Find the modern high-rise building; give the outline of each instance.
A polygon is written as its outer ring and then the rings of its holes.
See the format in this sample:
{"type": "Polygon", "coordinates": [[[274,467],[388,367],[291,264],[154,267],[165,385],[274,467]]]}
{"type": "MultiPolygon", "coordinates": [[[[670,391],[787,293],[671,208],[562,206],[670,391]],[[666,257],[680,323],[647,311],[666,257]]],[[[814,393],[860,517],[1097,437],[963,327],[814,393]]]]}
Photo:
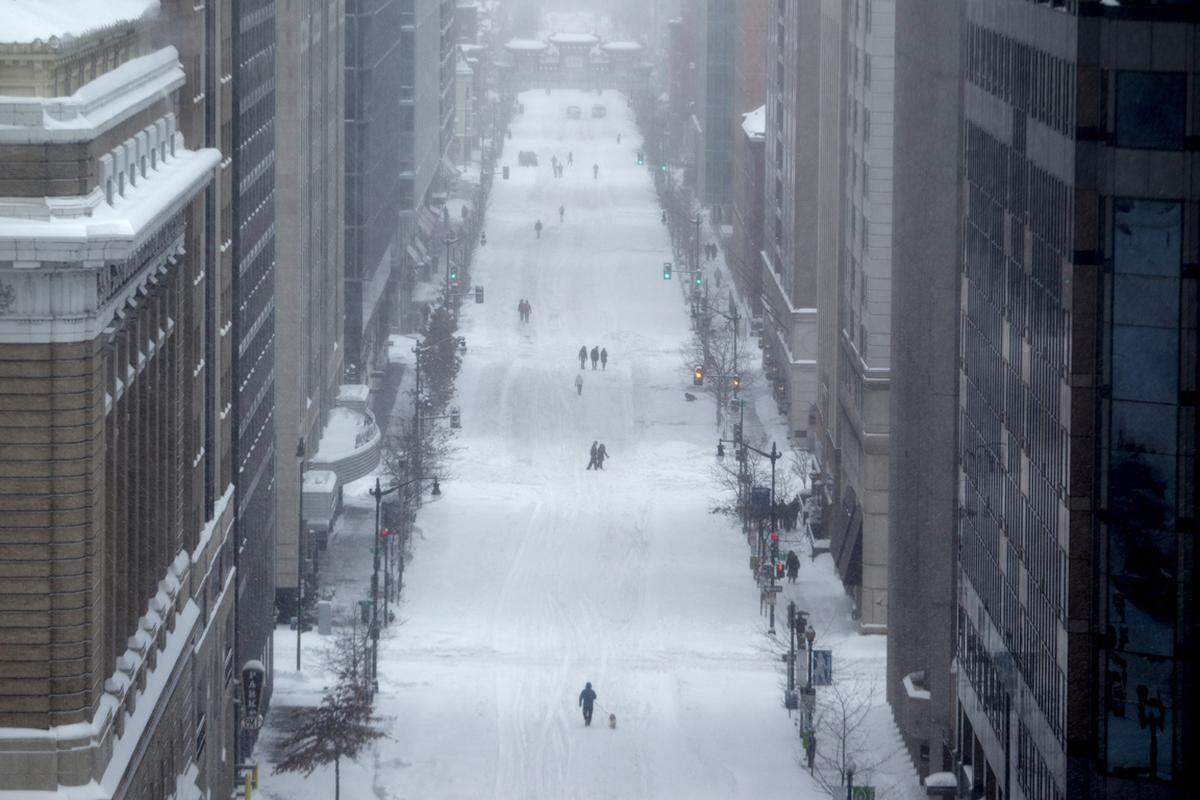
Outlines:
{"type": "Polygon", "coordinates": [[[0,56],[0,149],[0,413],[0,563],[5,575],[0,602],[0,786],[23,796],[163,797],[180,794],[229,796],[233,785],[234,557],[231,429],[220,412],[229,397],[229,262],[220,257],[226,164],[217,148],[224,111],[206,97],[227,58],[228,3],[130,2],[106,15],[82,0],[62,0],[52,16],[24,5],[6,9],[0,56]]]}
{"type": "MultiPolygon", "coordinates": [[[[275,411],[276,240],[275,73],[276,33],[276,0],[234,0],[232,39],[232,163],[233,173],[232,224],[233,282],[232,286],[233,404],[221,413],[232,413],[237,517],[237,565],[238,569],[237,638],[238,664],[259,659],[268,671],[262,699],[269,702],[273,664],[272,635],[275,618],[275,466],[276,462],[275,411]]],[[[252,744],[253,733],[244,737],[242,753],[252,744]]]]}
{"type": "Polygon", "coordinates": [[[1193,4],[974,0],[964,5],[962,158],[965,199],[960,291],[959,577],[957,628],[958,737],[963,777],[976,796],[1054,800],[1061,798],[1181,798],[1195,794],[1197,692],[1194,577],[1197,481],[1197,392],[1200,191],[1194,182],[1197,88],[1194,75],[1200,19],[1193,4]]]}
{"type": "Polygon", "coordinates": [[[958,0],[903,0],[895,5],[895,103],[892,217],[891,367],[888,486],[888,574],[887,698],[910,756],[922,774],[951,769],[954,746],[954,680],[957,472],[958,320],[960,259],[960,150],[958,146],[961,112],[959,37],[963,4],[958,0]]]}
{"type": "Polygon", "coordinates": [[[884,632],[887,625],[888,522],[888,448],[891,327],[894,74],[894,0],[849,3],[845,20],[845,111],[842,130],[841,249],[836,322],[836,354],[822,348],[820,361],[836,360],[837,384],[826,387],[837,395],[836,450],[839,456],[834,474],[839,498],[830,517],[831,550],[844,584],[855,598],[858,623],[862,631],[884,632]]]}
{"type": "Polygon", "coordinates": [[[838,262],[838,229],[841,97],[842,3],[829,0],[820,3],[786,0],[770,3],[767,29],[766,102],[763,248],[761,254],[766,362],[775,398],[787,420],[790,433],[803,445],[820,449],[816,438],[818,387],[818,313],[825,284],[835,287],[838,262]]]}
{"type": "Polygon", "coordinates": [[[762,248],[765,120],[768,0],[750,0],[736,4],[736,39],[734,73],[731,196],[733,240],[731,249],[726,252],[739,291],[757,314],[761,304],[762,285],[759,253],[762,248]],[[753,111],[753,118],[745,116],[753,111]]]}
{"type": "Polygon", "coordinates": [[[734,132],[738,117],[735,106],[735,55],[738,44],[738,4],[732,0],[703,0],[698,70],[699,94],[692,121],[698,138],[697,155],[698,198],[706,206],[710,207],[718,220],[733,200],[732,182],[733,172],[734,132]]]}
{"type": "Polygon", "coordinates": [[[275,430],[280,456],[276,461],[275,514],[277,521],[275,548],[276,596],[284,618],[292,618],[300,580],[315,570],[316,549],[300,519],[302,460],[319,452],[322,427],[335,403],[343,369],[345,171],[345,0],[305,0],[279,5],[276,17],[275,83],[278,100],[275,119],[277,251],[275,366],[275,430]],[[304,456],[291,457],[303,439],[304,456]]]}
{"type": "MultiPolygon", "coordinates": [[[[371,385],[373,375],[383,367],[388,324],[394,303],[384,301],[394,292],[393,269],[399,258],[399,219],[405,204],[405,184],[410,167],[404,156],[412,153],[413,130],[410,109],[416,89],[406,73],[409,63],[419,55],[412,49],[412,32],[417,19],[413,8],[436,0],[346,0],[345,193],[345,364],[350,368],[347,382],[371,385]]],[[[437,63],[437,42],[435,38],[433,60],[437,63]]]]}

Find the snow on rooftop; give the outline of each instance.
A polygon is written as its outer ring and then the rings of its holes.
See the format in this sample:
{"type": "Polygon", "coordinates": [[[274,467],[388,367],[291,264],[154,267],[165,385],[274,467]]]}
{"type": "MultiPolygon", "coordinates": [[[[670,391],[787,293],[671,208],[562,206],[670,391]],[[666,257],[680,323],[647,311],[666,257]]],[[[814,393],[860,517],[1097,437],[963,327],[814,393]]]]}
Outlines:
{"type": "Polygon", "coordinates": [[[53,36],[76,36],[125,21],[134,21],[151,12],[157,12],[160,7],[159,0],[0,0],[0,16],[5,21],[0,28],[0,42],[31,42],[35,39],[47,40],[53,36]]]}
{"type": "Polygon", "coordinates": [[[761,138],[765,137],[765,105],[744,114],[743,119],[742,126],[747,135],[753,138],[761,138]]]}
{"type": "Polygon", "coordinates": [[[602,50],[617,52],[635,52],[644,49],[640,43],[632,41],[616,41],[606,43],[601,46],[602,50]]]}
{"type": "Polygon", "coordinates": [[[505,45],[506,49],[516,51],[541,51],[546,49],[547,45],[543,41],[532,39],[512,39],[505,45]]]}
{"type": "Polygon", "coordinates": [[[595,35],[588,33],[577,33],[561,32],[553,34],[549,38],[550,42],[557,44],[596,44],[599,40],[595,35]]]}

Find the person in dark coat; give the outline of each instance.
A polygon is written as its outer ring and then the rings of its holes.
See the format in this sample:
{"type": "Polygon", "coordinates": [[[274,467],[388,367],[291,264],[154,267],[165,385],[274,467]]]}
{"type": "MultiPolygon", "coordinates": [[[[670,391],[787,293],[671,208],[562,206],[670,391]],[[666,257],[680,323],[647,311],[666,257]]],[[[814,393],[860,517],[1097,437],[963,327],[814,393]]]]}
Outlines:
{"type": "Polygon", "coordinates": [[[565,210],[565,206],[561,205],[558,210],[560,217],[560,223],[564,221],[565,210]]]}
{"type": "Polygon", "coordinates": [[[786,567],[788,579],[790,583],[795,583],[798,573],[800,562],[798,557],[794,550],[789,550],[786,559],[786,567]]]}
{"type": "Polygon", "coordinates": [[[586,469],[591,470],[596,467],[596,463],[598,448],[598,442],[593,440],[590,450],[590,458],[586,469]]]}
{"type": "Polygon", "coordinates": [[[602,442],[598,447],[595,458],[596,468],[600,470],[604,470],[604,461],[609,457],[605,446],[602,442]]]}
{"type": "Polygon", "coordinates": [[[592,364],[593,371],[598,367],[597,366],[599,359],[599,348],[594,345],[590,352],[590,357],[592,364]]]}
{"type": "Polygon", "coordinates": [[[585,367],[588,356],[586,345],[580,348],[578,355],[580,362],[580,369],[584,369],[585,367]]]}
{"type": "Polygon", "coordinates": [[[606,370],[608,356],[606,348],[602,348],[600,352],[600,358],[602,370],[606,370]]]}
{"type": "Polygon", "coordinates": [[[543,226],[540,219],[536,221],[534,226],[536,237],[540,239],[540,234],[542,230],[543,226]]]}
{"type": "Polygon", "coordinates": [[[594,179],[598,179],[598,173],[599,169],[598,164],[594,164],[593,168],[594,178],[594,179]]]}
{"type": "Polygon", "coordinates": [[[593,690],[590,682],[587,682],[579,697],[579,704],[582,710],[585,726],[590,726],[591,719],[593,714],[593,706],[597,698],[597,693],[593,690]]]}

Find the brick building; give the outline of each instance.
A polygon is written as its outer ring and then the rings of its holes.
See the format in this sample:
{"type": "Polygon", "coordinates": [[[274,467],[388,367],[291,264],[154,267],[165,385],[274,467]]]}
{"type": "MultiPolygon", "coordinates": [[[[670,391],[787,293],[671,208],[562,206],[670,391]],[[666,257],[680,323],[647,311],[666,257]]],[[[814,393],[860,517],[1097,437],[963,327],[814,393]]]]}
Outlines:
{"type": "Polygon", "coordinates": [[[222,156],[212,145],[220,121],[203,95],[217,84],[227,6],[162,3],[125,4],[126,20],[88,3],[68,1],[57,25],[41,14],[11,13],[5,27],[21,40],[0,45],[0,84],[21,89],[0,101],[0,427],[0,569],[6,577],[0,600],[0,781],[5,789],[48,790],[87,784],[96,797],[165,797],[189,785],[226,797],[232,788],[233,715],[228,695],[234,670],[231,429],[221,418],[222,399],[229,394],[230,349],[221,342],[222,319],[229,320],[227,262],[219,258],[222,156]]]}

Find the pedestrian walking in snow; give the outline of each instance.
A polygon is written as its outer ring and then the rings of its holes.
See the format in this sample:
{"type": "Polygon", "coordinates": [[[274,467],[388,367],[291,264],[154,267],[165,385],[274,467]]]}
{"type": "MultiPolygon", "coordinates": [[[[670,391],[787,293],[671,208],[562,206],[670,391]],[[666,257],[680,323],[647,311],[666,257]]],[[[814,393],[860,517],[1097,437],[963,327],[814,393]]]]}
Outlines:
{"type": "Polygon", "coordinates": [[[797,578],[800,562],[798,557],[794,550],[789,550],[786,559],[786,567],[788,579],[790,583],[795,583],[797,578]]]}
{"type": "Polygon", "coordinates": [[[577,390],[577,395],[581,395],[583,383],[583,379],[581,374],[577,374],[575,381],[575,386],[577,390]]]}
{"type": "Polygon", "coordinates": [[[573,152],[569,151],[568,155],[567,164],[571,166],[573,166],[573,152]]]}
{"type": "Polygon", "coordinates": [[[525,322],[525,301],[523,298],[519,301],[517,309],[520,321],[525,322]]]}
{"type": "Polygon", "coordinates": [[[602,369],[606,371],[606,367],[608,356],[606,348],[602,348],[600,352],[600,358],[602,369]]]}
{"type": "Polygon", "coordinates": [[[590,450],[590,458],[587,466],[587,470],[592,470],[596,465],[596,460],[598,449],[598,442],[593,440],[590,450]]]}
{"type": "Polygon", "coordinates": [[[581,370],[585,368],[586,362],[588,357],[588,353],[586,345],[580,348],[578,355],[580,362],[580,368],[581,370]]]}
{"type": "Polygon", "coordinates": [[[667,212],[664,208],[661,212],[661,223],[665,225],[668,220],[667,216],[667,212]]]}
{"type": "Polygon", "coordinates": [[[543,225],[540,219],[536,221],[534,226],[536,238],[540,239],[540,234],[542,230],[543,225]]]}
{"type": "Polygon", "coordinates": [[[592,364],[593,371],[597,368],[597,366],[599,359],[599,349],[594,345],[590,352],[590,357],[592,364]]]}
{"type": "Polygon", "coordinates": [[[560,223],[564,221],[565,209],[566,208],[561,204],[558,210],[560,217],[560,223]]]}
{"type": "Polygon", "coordinates": [[[597,698],[597,694],[592,688],[592,684],[588,681],[579,697],[579,706],[581,707],[585,726],[590,726],[593,713],[593,706],[597,698]]]}
{"type": "Polygon", "coordinates": [[[596,469],[603,470],[604,468],[604,461],[609,457],[605,446],[602,442],[598,447],[595,459],[596,469]]]}
{"type": "Polygon", "coordinates": [[[620,131],[617,135],[617,137],[616,141],[618,145],[621,144],[621,134],[620,131]]]}
{"type": "Polygon", "coordinates": [[[594,179],[598,179],[598,173],[599,169],[598,164],[594,164],[593,167],[594,179]]]}

